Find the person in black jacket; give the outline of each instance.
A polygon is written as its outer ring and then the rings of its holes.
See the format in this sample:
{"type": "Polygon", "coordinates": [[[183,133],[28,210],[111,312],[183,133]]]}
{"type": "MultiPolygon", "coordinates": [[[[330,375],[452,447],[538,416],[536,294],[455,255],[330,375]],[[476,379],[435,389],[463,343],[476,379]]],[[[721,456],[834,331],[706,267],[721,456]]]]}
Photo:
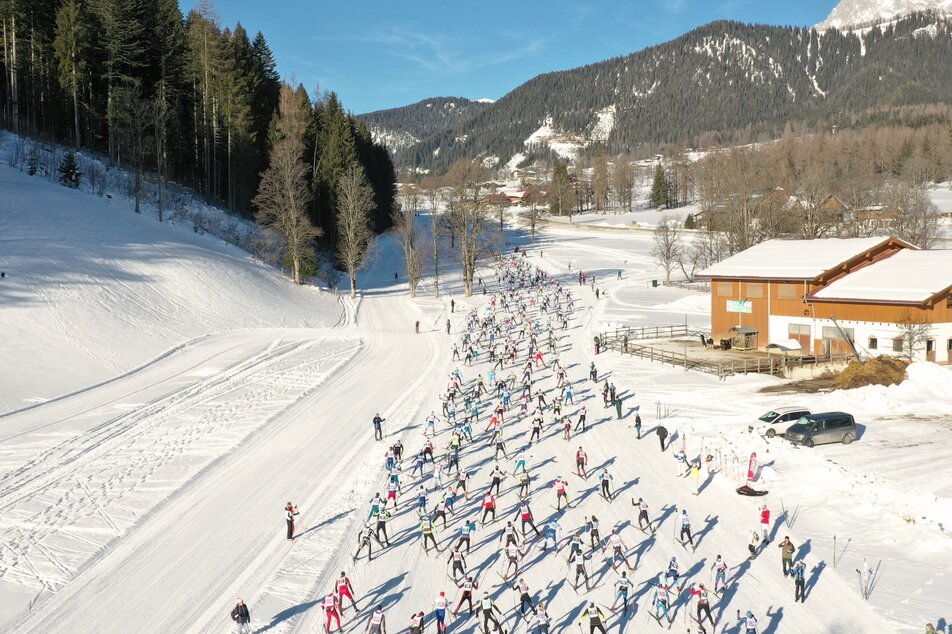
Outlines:
{"type": "Polygon", "coordinates": [[[236,634],[250,634],[251,630],[250,625],[250,613],[243,600],[239,598],[237,603],[231,613],[231,618],[237,624],[236,634]]]}
{"type": "Polygon", "coordinates": [[[665,450],[665,442],[668,435],[668,431],[663,425],[659,425],[657,432],[660,442],[662,452],[665,450]]]}

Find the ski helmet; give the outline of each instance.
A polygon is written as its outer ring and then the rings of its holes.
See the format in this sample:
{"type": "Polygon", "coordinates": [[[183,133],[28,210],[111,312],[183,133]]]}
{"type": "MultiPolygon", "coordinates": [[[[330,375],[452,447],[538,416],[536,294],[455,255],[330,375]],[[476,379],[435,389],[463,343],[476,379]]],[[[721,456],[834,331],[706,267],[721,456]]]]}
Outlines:
{"type": "Polygon", "coordinates": [[[752,611],[747,611],[746,616],[749,618],[753,618],[753,614],[752,611]]]}

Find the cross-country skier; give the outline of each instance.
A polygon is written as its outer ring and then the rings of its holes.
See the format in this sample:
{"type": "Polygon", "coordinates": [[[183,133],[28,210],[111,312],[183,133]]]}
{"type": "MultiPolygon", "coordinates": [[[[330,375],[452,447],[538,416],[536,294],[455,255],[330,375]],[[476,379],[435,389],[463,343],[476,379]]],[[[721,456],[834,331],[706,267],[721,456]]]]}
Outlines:
{"type": "Polygon", "coordinates": [[[624,552],[627,548],[616,529],[612,529],[612,531],[608,538],[605,545],[602,549],[603,554],[610,545],[612,549],[611,562],[611,567],[617,571],[616,562],[618,558],[622,559],[629,570],[633,570],[624,552]]]}
{"type": "Polygon", "coordinates": [[[358,559],[365,546],[367,548],[368,556],[368,561],[372,559],[372,550],[371,539],[374,539],[382,547],[384,546],[376,536],[373,530],[368,523],[365,523],[362,529],[358,534],[358,548],[352,559],[354,560],[358,559]]]}
{"type": "Polygon", "coordinates": [[[592,515],[591,518],[586,518],[586,527],[589,533],[591,546],[592,550],[595,550],[601,542],[599,526],[599,521],[596,516],[592,515]]]}
{"type": "Polygon", "coordinates": [[[706,614],[706,618],[711,622],[712,627],[717,627],[711,614],[710,607],[710,599],[709,594],[703,583],[699,583],[697,587],[692,584],[690,590],[691,596],[696,596],[698,601],[696,609],[697,615],[697,621],[700,626],[703,622],[703,618],[702,613],[706,614]]]}
{"type": "Polygon", "coordinates": [[[587,407],[583,405],[580,410],[578,419],[574,427],[574,431],[579,431],[579,427],[583,433],[586,429],[587,407]]]}
{"type": "Polygon", "coordinates": [[[414,462],[414,466],[411,472],[411,477],[415,476],[419,472],[420,476],[424,476],[424,469],[426,461],[426,457],[425,453],[421,450],[416,456],[414,462]]]}
{"type": "Polygon", "coordinates": [[[409,634],[423,634],[425,622],[424,611],[420,611],[410,616],[409,634]]]}
{"type": "Polygon", "coordinates": [[[587,462],[588,458],[586,453],[580,445],[576,453],[576,464],[577,474],[582,477],[586,479],[588,478],[586,467],[587,462]]]}
{"type": "Polygon", "coordinates": [[[424,434],[428,436],[433,435],[435,436],[436,434],[435,426],[438,419],[434,412],[433,411],[426,417],[425,421],[426,425],[424,434]]]}
{"type": "Polygon", "coordinates": [[[670,623],[674,621],[669,611],[671,598],[669,588],[666,584],[656,589],[653,601],[655,608],[654,618],[660,623],[662,616],[670,623]]]}
{"type": "Polygon", "coordinates": [[[445,618],[449,603],[444,591],[440,591],[438,596],[433,603],[434,613],[437,624],[437,630],[438,634],[443,634],[446,629],[445,618]]]}
{"type": "Polygon", "coordinates": [[[501,482],[504,477],[507,473],[500,468],[498,464],[496,464],[490,475],[491,477],[491,483],[489,489],[490,494],[495,488],[496,495],[499,495],[501,482]]]}
{"type": "Polygon", "coordinates": [[[505,573],[503,576],[504,580],[508,580],[510,576],[517,575],[519,574],[519,564],[521,557],[521,552],[517,544],[511,542],[504,548],[507,559],[507,564],[505,573]],[[514,571],[510,575],[510,570],[514,571]]]}
{"type": "Polygon", "coordinates": [[[611,485],[613,478],[606,467],[599,476],[601,495],[610,502],[612,501],[611,485]]]}
{"type": "Polygon", "coordinates": [[[744,620],[743,618],[744,632],[747,634],[757,634],[757,620],[751,611],[747,611],[744,620]]]}
{"type": "Polygon", "coordinates": [[[563,546],[559,548],[559,552],[564,547],[569,547],[569,552],[566,559],[568,564],[570,564],[578,558],[582,556],[583,550],[583,542],[581,530],[577,530],[563,546]]]}
{"type": "Polygon", "coordinates": [[[665,574],[665,584],[672,588],[677,585],[680,577],[679,566],[676,557],[672,556],[665,574]]]}
{"type": "Polygon", "coordinates": [[[630,579],[627,578],[627,572],[622,570],[620,579],[615,582],[616,596],[614,601],[610,609],[614,611],[617,603],[621,600],[623,608],[623,613],[627,613],[628,598],[632,585],[630,579]]]}
{"type": "Polygon", "coordinates": [[[514,544],[518,545],[518,539],[516,531],[511,521],[508,521],[501,534],[499,542],[502,544],[504,540],[505,542],[504,546],[508,546],[510,544],[514,544]]]}
{"type": "Polygon", "coordinates": [[[343,601],[345,597],[349,599],[356,612],[359,613],[359,608],[356,604],[353,594],[354,594],[353,587],[349,578],[343,570],[336,582],[337,596],[341,611],[342,612],[344,608],[343,601]]]}
{"type": "Polygon", "coordinates": [[[524,471],[519,473],[517,477],[519,482],[520,487],[519,491],[518,496],[522,499],[528,496],[531,479],[528,472],[524,471]]]}
{"type": "Polygon", "coordinates": [[[369,634],[386,634],[386,623],[382,605],[377,607],[377,608],[368,621],[367,625],[365,628],[365,634],[369,632],[369,634]]]}
{"type": "Polygon", "coordinates": [[[496,501],[493,495],[488,491],[484,496],[480,506],[483,508],[483,513],[481,521],[481,525],[485,526],[487,517],[490,515],[492,516],[492,521],[495,522],[496,516],[496,501]]]}
{"type": "Polygon", "coordinates": [[[589,576],[584,563],[591,557],[587,556],[581,556],[575,559],[575,579],[572,586],[577,590],[579,586],[579,577],[584,578],[586,590],[590,590],[589,581],[589,576]]]}
{"type": "Polygon", "coordinates": [[[553,483],[553,488],[555,489],[557,497],[557,510],[562,511],[562,501],[564,498],[567,508],[569,504],[567,493],[567,483],[559,475],[553,483]]]}
{"type": "Polygon", "coordinates": [[[643,522],[652,533],[654,533],[654,529],[648,515],[649,511],[649,507],[643,498],[639,497],[637,502],[632,498],[632,505],[637,507],[639,509],[638,520],[639,527],[643,532],[645,529],[643,522]]]}
{"type": "Polygon", "coordinates": [[[534,634],[549,634],[549,630],[550,620],[546,612],[545,604],[542,601],[536,606],[530,626],[534,628],[534,634]]]}
{"type": "Polygon", "coordinates": [[[300,514],[299,513],[296,506],[292,505],[292,503],[288,502],[285,508],[287,529],[287,540],[294,540],[295,524],[294,517],[300,514]]]}
{"type": "Polygon", "coordinates": [[[457,614],[462,606],[464,601],[467,602],[469,610],[469,614],[472,615],[474,611],[473,598],[473,592],[479,588],[478,584],[472,576],[467,576],[460,586],[461,592],[461,597],[454,610],[453,609],[454,614],[457,614]]]}
{"type": "Polygon", "coordinates": [[[454,548],[447,562],[452,564],[451,577],[455,583],[457,580],[457,570],[461,578],[465,576],[466,562],[461,549],[461,545],[457,544],[454,548]]]}
{"type": "Polygon", "coordinates": [[[460,529],[460,537],[457,545],[462,547],[465,543],[467,555],[470,551],[471,541],[472,534],[476,532],[476,523],[472,520],[464,521],[463,525],[460,529]]]}
{"type": "Polygon", "coordinates": [[[421,520],[419,527],[420,529],[422,544],[425,552],[429,552],[427,545],[428,540],[432,542],[434,548],[439,552],[439,548],[435,538],[435,528],[430,517],[425,515],[421,520]]]}
{"type": "Polygon", "coordinates": [[[342,610],[337,596],[332,591],[323,598],[323,606],[326,616],[326,620],[325,631],[328,633],[332,632],[331,625],[332,620],[336,622],[337,631],[341,631],[341,623],[340,614],[342,610]]]}
{"type": "Polygon", "coordinates": [[[518,507],[516,515],[521,521],[521,529],[524,538],[526,534],[526,527],[528,526],[532,528],[538,538],[540,533],[533,520],[532,512],[527,500],[521,500],[518,507]]]}
{"type": "Polygon", "coordinates": [[[484,592],[483,597],[480,602],[480,608],[483,618],[483,630],[484,634],[488,634],[490,621],[493,625],[493,631],[503,631],[497,616],[502,616],[502,613],[491,598],[488,592],[484,592]]]}
{"type": "Polygon", "coordinates": [[[531,614],[533,610],[532,599],[530,594],[528,585],[523,578],[520,577],[515,588],[520,594],[519,603],[520,601],[520,613],[525,619],[526,607],[531,614]]]}
{"type": "Polygon", "coordinates": [[[545,524],[543,531],[543,539],[541,547],[543,551],[547,550],[550,546],[550,541],[552,547],[556,547],[558,543],[559,535],[561,531],[561,527],[554,518],[545,524]]]}
{"type": "Polygon", "coordinates": [[[685,534],[687,537],[687,541],[694,549],[693,536],[691,530],[691,521],[686,509],[682,509],[681,517],[680,519],[681,525],[679,538],[683,545],[685,542],[685,534]]]}
{"type": "Polygon", "coordinates": [[[726,586],[726,575],[728,567],[719,553],[712,567],[715,573],[714,588],[714,593],[722,592],[726,586]]]}
{"type": "Polygon", "coordinates": [[[583,613],[578,623],[580,629],[583,621],[587,619],[590,627],[589,634],[593,634],[596,630],[604,634],[606,633],[603,623],[605,616],[599,607],[592,601],[583,613]]]}

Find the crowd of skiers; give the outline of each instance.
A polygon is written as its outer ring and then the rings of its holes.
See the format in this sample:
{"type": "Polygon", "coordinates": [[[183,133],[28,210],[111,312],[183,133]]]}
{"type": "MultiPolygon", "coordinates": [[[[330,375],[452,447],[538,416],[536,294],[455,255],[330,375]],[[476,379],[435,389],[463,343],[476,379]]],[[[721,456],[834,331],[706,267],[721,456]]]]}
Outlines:
{"type": "MultiPolygon", "coordinates": [[[[577,593],[591,589],[593,555],[603,554],[618,577],[611,583],[614,600],[609,608],[593,600],[584,600],[578,625],[604,633],[610,614],[625,618],[636,599],[628,545],[615,527],[602,536],[596,516],[586,516],[584,525],[564,535],[559,514],[581,501],[561,475],[550,483],[554,515],[539,527],[533,512],[531,451],[552,436],[575,441],[575,473],[580,479],[598,478],[598,493],[609,503],[618,498],[614,475],[604,465],[592,470],[582,434],[590,427],[587,405],[576,403],[580,389],[558,357],[566,345],[562,340],[578,304],[572,290],[522,257],[509,256],[497,270],[498,291],[488,296],[484,308],[467,313],[452,348],[453,358],[468,369],[454,368],[441,395],[441,413],[431,412],[423,422],[424,440],[406,456],[401,439],[384,434],[384,418],[378,414],[371,420],[375,439],[388,444],[383,454],[385,477],[382,489],[375,494],[356,539],[351,563],[372,559],[392,543],[387,524],[410,508],[422,553],[445,561],[448,579],[457,587],[456,598],[441,592],[425,610],[414,609],[406,626],[411,634],[422,634],[429,621],[443,634],[450,614],[455,619],[477,616],[483,633],[510,631],[510,618],[523,622],[530,633],[549,634],[551,619],[542,600],[535,603],[524,573],[530,550],[546,553],[566,551],[566,576],[577,593]],[[485,579],[479,579],[471,562],[474,533],[501,521],[498,533],[499,564],[482,575],[494,573],[519,597],[516,609],[503,611],[496,603],[485,579]],[[474,482],[475,472],[464,463],[483,446],[495,461],[485,480],[474,482]],[[503,479],[512,477],[518,485],[515,513],[498,516],[503,479]],[[471,497],[479,500],[479,514],[463,517],[451,538],[437,537],[471,497]],[[530,431],[527,444],[519,448],[506,445],[514,427],[522,422],[530,431]],[[555,383],[543,391],[543,379],[555,383]]],[[[660,625],[670,627],[681,601],[700,634],[727,617],[722,607],[714,617],[711,608],[723,600],[733,571],[719,554],[711,567],[712,585],[696,582],[687,587],[675,556],[652,582],[646,612],[660,625]]],[[[346,599],[355,616],[361,611],[348,573],[343,572],[322,600],[326,633],[341,631],[346,599]]],[[[617,419],[624,417],[622,394],[612,382],[600,377],[594,361],[588,366],[588,380],[600,389],[603,407],[612,408],[617,419]]],[[[783,574],[793,576],[795,600],[804,601],[804,561],[794,561],[795,548],[787,538],[780,544],[783,574]]],[[[639,530],[652,537],[659,526],[644,498],[631,499],[639,530]]],[[[387,622],[383,605],[371,605],[363,629],[365,633],[386,634],[387,622]]],[[[693,552],[697,542],[687,509],[677,514],[678,541],[693,552]]],[[[760,513],[763,535],[751,540],[750,557],[758,555],[758,544],[769,544],[769,511],[764,505],[760,513]]],[[[737,613],[741,633],[757,633],[757,620],[752,612],[737,613]]],[[[693,479],[697,494],[701,464],[676,456],[684,462],[684,475],[693,479]]],[[[294,539],[298,509],[290,503],[285,507],[288,539],[294,539]]],[[[231,616],[239,626],[249,622],[247,607],[239,602],[231,616]]],[[[660,424],[657,429],[662,451],[667,450],[668,431],[660,424]]],[[[641,438],[641,415],[632,410],[637,438],[641,438]]],[[[447,319],[446,334],[452,333],[452,323],[447,319]]]]}

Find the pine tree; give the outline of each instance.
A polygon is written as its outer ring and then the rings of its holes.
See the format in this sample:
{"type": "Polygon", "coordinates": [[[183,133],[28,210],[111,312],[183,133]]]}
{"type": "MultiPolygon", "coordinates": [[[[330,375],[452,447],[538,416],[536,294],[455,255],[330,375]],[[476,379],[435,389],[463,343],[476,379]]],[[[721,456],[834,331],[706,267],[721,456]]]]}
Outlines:
{"type": "Polygon", "coordinates": [[[65,155],[58,168],[59,174],[59,181],[64,185],[71,188],[78,188],[80,184],[81,176],[75,154],[71,150],[65,155]]]}
{"type": "Polygon", "coordinates": [[[89,19],[83,13],[79,0],[66,0],[57,13],[56,18],[56,36],[54,42],[54,49],[58,65],[58,75],[59,85],[71,95],[73,107],[74,129],[74,147],[78,149],[81,145],[79,91],[87,80],[87,58],[89,48],[87,23],[89,19]]]}
{"type": "Polygon", "coordinates": [[[663,166],[659,163],[656,168],[649,198],[649,203],[652,208],[667,208],[670,204],[670,192],[669,183],[663,166]]]}
{"type": "Polygon", "coordinates": [[[290,85],[281,87],[279,112],[271,131],[271,159],[269,168],[263,173],[254,203],[257,209],[256,219],[281,235],[286,240],[287,258],[292,270],[292,278],[295,283],[300,283],[302,271],[312,254],[314,239],[321,235],[321,230],[312,224],[307,213],[312,195],[307,181],[308,167],[303,159],[304,149],[303,139],[306,128],[299,104],[290,85]]]}
{"type": "Polygon", "coordinates": [[[550,213],[554,215],[567,215],[571,216],[575,203],[575,199],[574,190],[570,181],[566,164],[561,161],[557,161],[554,166],[551,181],[548,186],[549,206],[550,213]]]}

